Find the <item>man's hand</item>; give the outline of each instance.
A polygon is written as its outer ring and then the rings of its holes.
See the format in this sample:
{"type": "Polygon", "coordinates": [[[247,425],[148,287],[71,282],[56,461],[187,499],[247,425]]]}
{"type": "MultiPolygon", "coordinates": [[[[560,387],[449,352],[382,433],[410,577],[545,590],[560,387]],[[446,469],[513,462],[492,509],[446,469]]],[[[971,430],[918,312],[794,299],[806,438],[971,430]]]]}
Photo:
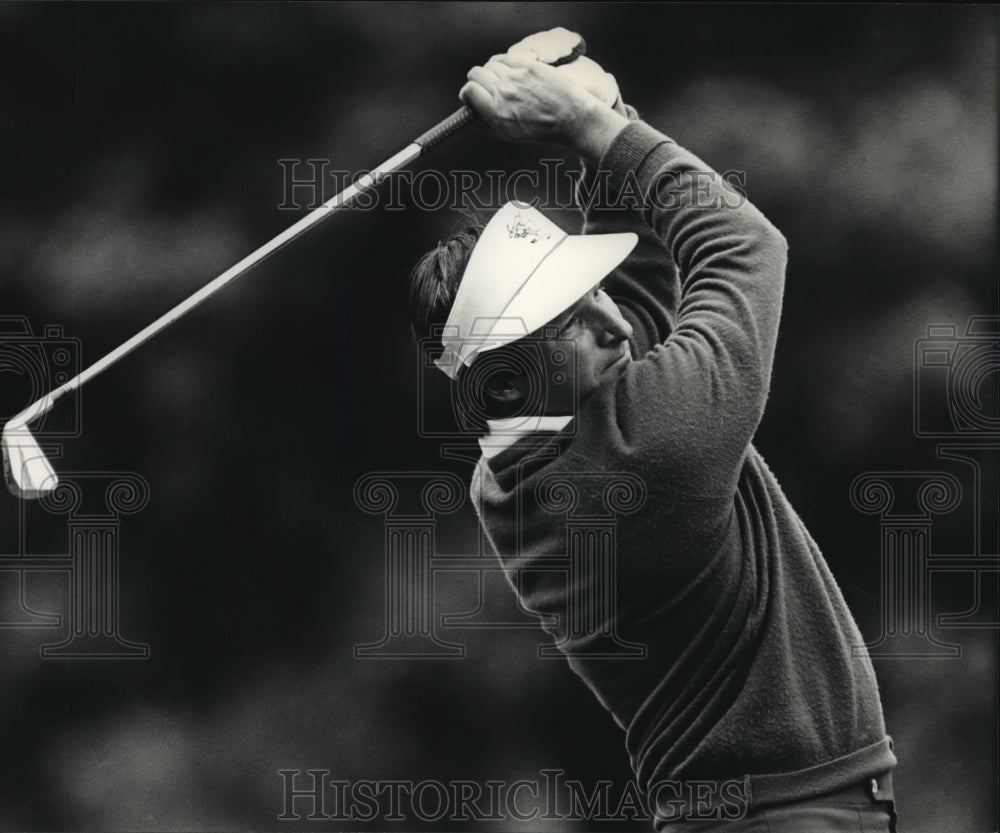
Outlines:
{"type": "MultiPolygon", "coordinates": [[[[497,137],[512,142],[552,143],[571,149],[589,161],[596,163],[628,120],[603,99],[610,95],[609,78],[617,100],[617,84],[591,60],[577,78],[572,70],[584,57],[559,67],[552,67],[542,61],[542,57],[552,57],[546,49],[552,39],[542,42],[541,37],[552,33],[542,33],[524,40],[504,54],[495,56],[483,66],[473,67],[468,74],[468,82],[460,92],[460,98],[479,114],[497,137]],[[581,79],[590,79],[595,88],[592,92],[581,79]]],[[[570,50],[564,42],[557,48],[567,55],[570,50]]]]}
{"type": "Polygon", "coordinates": [[[593,60],[579,53],[572,61],[565,60],[576,50],[582,51],[583,37],[560,26],[553,29],[531,35],[523,39],[508,49],[508,54],[520,54],[536,58],[542,62],[551,65],[559,63],[558,71],[573,80],[605,104],[614,108],[620,101],[619,91],[615,77],[606,72],[593,60]]]}

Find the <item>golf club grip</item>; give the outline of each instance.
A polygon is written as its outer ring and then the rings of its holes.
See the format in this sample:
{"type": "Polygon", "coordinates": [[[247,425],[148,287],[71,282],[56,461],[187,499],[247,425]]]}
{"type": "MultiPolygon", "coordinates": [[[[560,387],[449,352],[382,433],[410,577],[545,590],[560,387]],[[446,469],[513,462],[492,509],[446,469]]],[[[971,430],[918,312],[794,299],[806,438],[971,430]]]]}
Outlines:
{"type": "Polygon", "coordinates": [[[467,125],[479,118],[477,113],[466,105],[461,108],[426,132],[413,141],[418,145],[425,151],[428,150],[453,135],[467,125]]]}

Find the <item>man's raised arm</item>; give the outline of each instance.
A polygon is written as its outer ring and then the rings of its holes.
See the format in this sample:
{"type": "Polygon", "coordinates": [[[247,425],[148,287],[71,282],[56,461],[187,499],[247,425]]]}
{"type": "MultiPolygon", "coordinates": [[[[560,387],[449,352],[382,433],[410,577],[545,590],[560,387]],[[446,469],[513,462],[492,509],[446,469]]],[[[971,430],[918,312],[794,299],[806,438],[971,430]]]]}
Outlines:
{"type": "MultiPolygon", "coordinates": [[[[618,383],[625,393],[616,397],[619,446],[632,453],[647,454],[670,469],[672,485],[721,492],[733,487],[742,458],[762,416],[768,390],[780,316],[787,248],[783,235],[738,191],[732,189],[705,163],[642,121],[628,119],[575,80],[565,67],[550,67],[529,54],[510,52],[472,69],[460,96],[477,110],[496,137],[510,141],[556,144],[576,153],[598,173],[602,213],[636,207],[632,212],[659,243],[663,271],[676,267],[682,289],[675,322],[666,338],[656,338],[618,383]]],[[[669,299],[648,298],[636,302],[663,306],[651,312],[674,318],[669,299]]]]}
{"type": "Polygon", "coordinates": [[[607,172],[607,197],[638,195],[643,220],[662,242],[680,277],[681,295],[675,327],[663,342],[656,345],[622,382],[639,388],[635,396],[619,398],[630,405],[620,413],[619,425],[626,438],[641,445],[652,444],[670,461],[674,478],[684,474],[711,481],[711,492],[733,486],[738,467],[762,416],[768,392],[779,323],[788,247],[783,236],[743,194],[730,188],[711,167],[645,123],[633,120],[617,134],[601,161],[601,169],[607,172]],[[652,433],[644,428],[652,422],[658,426],[652,433]]]}

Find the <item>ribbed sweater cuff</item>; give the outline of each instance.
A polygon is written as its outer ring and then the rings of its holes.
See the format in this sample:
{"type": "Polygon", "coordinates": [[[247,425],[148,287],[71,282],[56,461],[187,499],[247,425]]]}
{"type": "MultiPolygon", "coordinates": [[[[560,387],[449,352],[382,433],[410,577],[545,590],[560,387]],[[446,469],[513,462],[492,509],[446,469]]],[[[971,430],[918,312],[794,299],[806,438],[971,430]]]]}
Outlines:
{"type": "Polygon", "coordinates": [[[600,168],[610,172],[609,182],[611,194],[622,193],[630,177],[638,184],[644,193],[649,181],[665,160],[658,153],[655,164],[646,164],[650,157],[658,147],[667,145],[674,149],[679,149],[673,140],[641,121],[632,121],[620,131],[601,159],[600,168]]]}
{"type": "Polygon", "coordinates": [[[824,764],[795,772],[769,775],[754,775],[749,777],[751,793],[751,806],[759,807],[800,800],[821,795],[836,790],[886,771],[896,766],[897,760],[892,750],[892,739],[887,736],[878,742],[824,764]]]}

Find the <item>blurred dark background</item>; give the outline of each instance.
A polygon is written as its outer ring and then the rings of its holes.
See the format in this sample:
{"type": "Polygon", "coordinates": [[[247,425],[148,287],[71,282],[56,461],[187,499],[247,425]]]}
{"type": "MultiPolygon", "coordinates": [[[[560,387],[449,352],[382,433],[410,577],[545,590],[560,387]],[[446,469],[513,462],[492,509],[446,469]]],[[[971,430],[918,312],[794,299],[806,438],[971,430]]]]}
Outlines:
{"type": "MultiPolygon", "coordinates": [[[[971,316],[997,315],[997,7],[934,5],[290,4],[4,4],[0,8],[0,307],[9,328],[23,318],[40,341],[47,325],[60,325],[87,365],[303,214],[286,209],[281,159],[325,159],[333,170],[357,172],[380,162],[451,111],[467,68],[528,34],[560,24],[580,32],[642,116],[720,170],[746,171],[746,192],[791,241],[788,287],[771,403],[756,441],[823,550],[868,639],[881,630],[880,520],[851,506],[850,484],[865,471],[950,472],[964,487],[960,506],[934,519],[932,549],[937,555],[974,552],[996,553],[996,453],[981,452],[978,510],[970,466],[938,457],[936,440],[914,435],[914,356],[929,325],[953,324],[961,337],[971,316]]],[[[564,663],[538,660],[539,630],[451,630],[445,638],[467,645],[464,661],[360,661],[351,650],[385,632],[384,522],[355,505],[353,485],[366,472],[468,471],[417,432],[418,370],[408,335],[404,278],[412,261],[460,223],[457,211],[415,209],[344,212],[277,255],[58,407],[50,423],[82,427],[54,462],[60,472],[131,471],[149,482],[149,505],[119,524],[121,635],[152,648],[147,661],[41,659],[38,646],[63,640],[66,626],[42,628],[23,611],[66,613],[66,573],[0,571],[0,624],[0,661],[0,830],[329,829],[333,823],[282,822],[282,769],[326,768],[341,779],[535,779],[549,766],[589,784],[629,779],[622,735],[564,663]]],[[[996,830],[997,674],[995,629],[942,627],[933,620],[933,638],[962,647],[958,658],[876,660],[889,726],[901,761],[896,781],[905,833],[996,830]]],[[[533,169],[552,149],[505,146],[468,131],[417,164],[446,172],[533,169]]],[[[0,496],[0,556],[67,553],[67,520],[0,496]]],[[[937,575],[932,614],[961,612],[976,604],[971,573],[937,575]]],[[[465,507],[440,521],[439,550],[466,555],[480,546],[474,515],[465,507]]],[[[0,415],[10,417],[40,393],[17,367],[0,365],[0,415]]],[[[437,614],[473,609],[477,589],[467,573],[438,577],[437,614]]],[[[479,824],[482,829],[590,830],[600,825],[511,821],[479,824]]],[[[978,625],[996,619],[996,573],[985,575],[978,625]]],[[[980,406],[996,424],[996,366],[983,377],[980,406]]]]}

